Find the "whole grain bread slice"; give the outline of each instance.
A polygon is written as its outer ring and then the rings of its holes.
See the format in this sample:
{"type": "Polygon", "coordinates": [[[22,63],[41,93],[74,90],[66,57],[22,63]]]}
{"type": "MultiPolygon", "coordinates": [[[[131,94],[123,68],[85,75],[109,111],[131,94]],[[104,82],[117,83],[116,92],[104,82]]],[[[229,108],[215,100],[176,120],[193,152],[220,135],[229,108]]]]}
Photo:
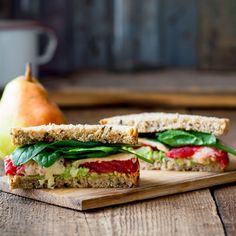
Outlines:
{"type": "Polygon", "coordinates": [[[77,140],[82,142],[86,142],[93,141],[104,143],[134,144],[138,143],[138,133],[136,128],[124,126],[116,125],[80,125],[82,124],[74,125],[58,125],[53,124],[49,125],[45,125],[23,128],[11,128],[11,137],[13,145],[22,145],[33,144],[39,142],[51,142],[65,140],[77,140]]]}
{"type": "Polygon", "coordinates": [[[136,127],[140,133],[148,133],[159,132],[171,129],[192,130],[214,134],[216,136],[220,136],[225,134],[228,132],[229,124],[229,119],[223,118],[210,117],[195,115],[190,115],[174,113],[163,113],[157,112],[155,113],[146,113],[126,115],[120,116],[116,116],[100,120],[100,124],[125,125],[136,127]]]}
{"type": "MultiPolygon", "coordinates": [[[[118,176],[113,175],[113,179],[107,175],[108,176],[101,175],[103,174],[97,176],[99,177],[95,179],[86,177],[73,177],[66,179],[65,179],[60,176],[55,176],[55,183],[53,187],[54,188],[63,188],[67,187],[78,188],[129,188],[137,186],[139,182],[139,171],[136,172],[131,174],[125,174],[125,173],[118,176]]],[[[48,186],[47,181],[42,184],[41,184],[39,179],[37,177],[33,176],[19,176],[15,175],[17,176],[9,176],[9,187],[12,189],[22,188],[23,189],[31,189],[48,188],[48,186]]]]}

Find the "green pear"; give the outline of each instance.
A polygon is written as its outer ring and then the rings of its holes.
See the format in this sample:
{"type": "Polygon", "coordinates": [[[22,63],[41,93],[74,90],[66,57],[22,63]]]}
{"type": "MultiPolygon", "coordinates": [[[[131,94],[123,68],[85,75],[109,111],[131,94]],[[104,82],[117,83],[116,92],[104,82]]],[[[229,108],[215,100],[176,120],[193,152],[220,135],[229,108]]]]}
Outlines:
{"type": "Polygon", "coordinates": [[[66,123],[65,117],[56,104],[49,99],[48,94],[44,87],[34,78],[32,78],[31,68],[30,65],[27,65],[25,75],[16,78],[7,84],[4,90],[0,103],[0,157],[3,158],[13,152],[16,147],[11,143],[10,130],[13,127],[25,127],[34,126],[53,123],[56,124],[62,124],[66,123]]]}

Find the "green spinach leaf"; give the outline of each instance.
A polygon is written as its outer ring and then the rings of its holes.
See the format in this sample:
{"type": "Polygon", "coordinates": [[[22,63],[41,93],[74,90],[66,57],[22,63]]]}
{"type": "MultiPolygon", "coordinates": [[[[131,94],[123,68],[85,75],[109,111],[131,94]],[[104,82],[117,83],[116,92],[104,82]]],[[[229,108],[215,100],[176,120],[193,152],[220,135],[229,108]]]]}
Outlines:
{"type": "Polygon", "coordinates": [[[61,156],[60,152],[56,151],[54,152],[50,152],[46,150],[43,150],[43,151],[39,153],[35,156],[32,159],[38,163],[40,165],[47,168],[48,167],[49,167],[55,163],[61,156]]]}
{"type": "Polygon", "coordinates": [[[38,143],[34,145],[28,145],[21,147],[17,148],[13,153],[12,156],[12,160],[14,165],[17,166],[24,164],[37,155],[42,151],[49,145],[45,143],[38,143]]]}
{"type": "Polygon", "coordinates": [[[18,166],[24,164],[30,160],[32,156],[30,154],[34,148],[29,146],[28,148],[22,147],[18,147],[12,154],[12,161],[15,166],[18,166]]]}
{"type": "Polygon", "coordinates": [[[40,165],[44,167],[49,167],[54,164],[57,160],[61,158],[70,159],[80,159],[96,157],[102,157],[114,154],[123,152],[135,154],[140,158],[146,159],[133,151],[125,149],[130,146],[127,145],[113,144],[103,144],[96,142],[89,142],[85,143],[74,140],[65,140],[51,143],[43,143],[43,142],[32,145],[28,145],[21,147],[17,148],[12,154],[13,158],[13,165],[18,166],[24,164],[30,160],[34,160],[40,165]]]}
{"type": "Polygon", "coordinates": [[[138,152],[132,147],[122,147],[121,149],[121,153],[122,152],[133,154],[135,155],[140,159],[151,164],[155,163],[153,162],[155,161],[146,158],[138,152]]]}
{"type": "Polygon", "coordinates": [[[98,147],[84,148],[80,148],[82,147],[76,148],[74,148],[67,151],[63,151],[64,154],[80,154],[99,151],[106,153],[109,153],[117,151],[118,153],[119,149],[118,147],[108,146],[96,146],[98,147]]]}
{"type": "Polygon", "coordinates": [[[198,146],[205,145],[213,145],[216,143],[216,139],[214,135],[206,133],[199,132],[193,131],[172,130],[169,130],[158,134],[157,140],[172,147],[177,147],[187,145],[194,145],[198,146]]]}
{"type": "Polygon", "coordinates": [[[173,130],[168,130],[161,133],[157,133],[157,139],[158,141],[170,146],[171,147],[177,147],[189,145],[200,146],[209,146],[217,148],[221,150],[232,154],[236,156],[236,151],[222,144],[214,135],[207,133],[200,132],[194,131],[173,130]]]}
{"type": "Polygon", "coordinates": [[[229,153],[235,156],[236,156],[236,151],[235,150],[224,145],[218,140],[217,140],[216,144],[213,146],[221,150],[229,153]]]}

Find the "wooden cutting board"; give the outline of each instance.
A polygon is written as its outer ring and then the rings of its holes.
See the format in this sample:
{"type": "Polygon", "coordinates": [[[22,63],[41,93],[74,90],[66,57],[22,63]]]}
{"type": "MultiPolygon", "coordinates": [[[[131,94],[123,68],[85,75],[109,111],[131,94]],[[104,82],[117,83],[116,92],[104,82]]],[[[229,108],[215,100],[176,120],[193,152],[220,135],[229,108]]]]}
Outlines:
{"type": "Polygon", "coordinates": [[[178,193],[204,188],[236,181],[236,171],[232,171],[221,173],[191,172],[158,171],[141,171],[140,187],[128,189],[94,189],[90,188],[84,189],[70,189],[40,190],[23,190],[19,189],[13,190],[9,190],[7,179],[7,177],[0,177],[0,190],[17,195],[56,205],[77,210],[84,210],[97,208],[130,202],[147,199],[178,193]]]}

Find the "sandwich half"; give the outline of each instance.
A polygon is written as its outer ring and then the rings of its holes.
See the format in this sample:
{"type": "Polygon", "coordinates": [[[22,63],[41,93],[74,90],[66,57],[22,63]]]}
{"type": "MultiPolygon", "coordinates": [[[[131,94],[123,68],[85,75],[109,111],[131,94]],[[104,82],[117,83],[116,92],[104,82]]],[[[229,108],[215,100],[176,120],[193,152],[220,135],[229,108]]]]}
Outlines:
{"type": "Polygon", "coordinates": [[[24,128],[11,128],[12,143],[18,146],[14,152],[5,159],[5,174],[9,176],[9,183],[11,188],[22,188],[26,189],[39,188],[78,187],[93,187],[97,188],[124,187],[132,187],[138,185],[139,175],[139,162],[134,152],[127,150],[138,142],[138,134],[136,128],[112,125],[45,125],[41,126],[24,128]]]}
{"type": "Polygon", "coordinates": [[[228,153],[236,155],[236,152],[232,149],[223,145],[217,137],[227,133],[229,125],[229,120],[221,118],[179,114],[169,113],[143,113],[137,114],[111,117],[100,120],[100,124],[126,125],[130,125],[137,128],[139,133],[139,146],[136,150],[139,154],[144,156],[154,163],[152,164],[141,162],[141,169],[147,169],[175,170],[180,171],[212,171],[216,172],[225,170],[229,162],[228,153]]]}

